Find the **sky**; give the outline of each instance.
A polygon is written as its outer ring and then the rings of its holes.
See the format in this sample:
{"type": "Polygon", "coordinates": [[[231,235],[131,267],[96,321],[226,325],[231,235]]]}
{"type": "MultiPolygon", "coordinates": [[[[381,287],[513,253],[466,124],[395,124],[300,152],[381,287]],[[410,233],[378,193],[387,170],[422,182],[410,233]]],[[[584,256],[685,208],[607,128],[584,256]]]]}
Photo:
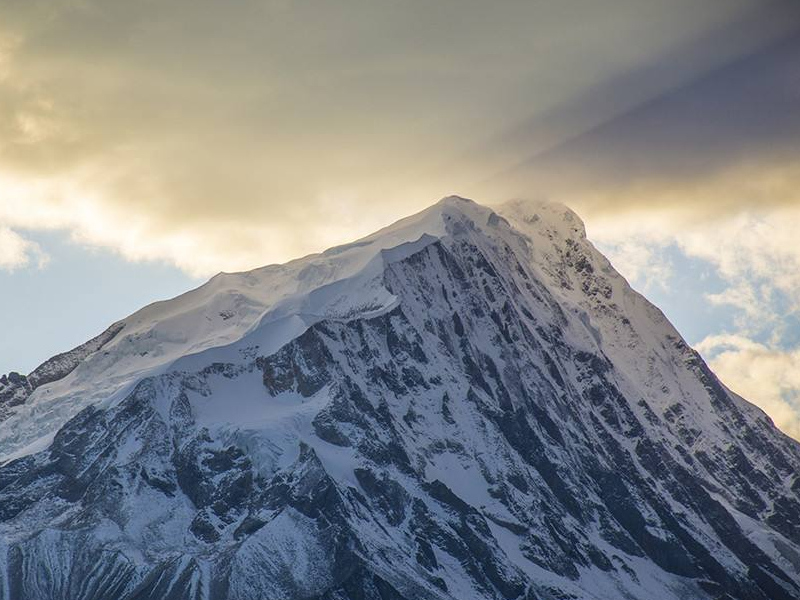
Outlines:
{"type": "Polygon", "coordinates": [[[455,193],[489,205],[513,198],[544,198],[566,203],[584,219],[590,237],[637,289],[659,305],[727,385],[766,410],[783,430],[800,439],[800,197],[800,5],[794,0],[579,0],[502,1],[345,0],[335,3],[274,0],[239,0],[233,4],[206,0],[0,0],[0,372],[28,371],[53,354],[75,346],[148,302],[176,295],[215,274],[284,261],[357,238],[455,193]]]}

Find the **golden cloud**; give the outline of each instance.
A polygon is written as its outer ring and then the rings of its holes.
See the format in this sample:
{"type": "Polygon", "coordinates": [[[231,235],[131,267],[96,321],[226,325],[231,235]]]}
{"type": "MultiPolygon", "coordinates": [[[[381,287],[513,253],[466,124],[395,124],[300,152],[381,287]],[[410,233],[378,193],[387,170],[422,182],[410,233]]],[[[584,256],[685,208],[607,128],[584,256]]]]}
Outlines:
{"type": "Polygon", "coordinates": [[[710,362],[711,367],[726,384],[741,396],[756,404],[769,414],[779,428],[796,439],[800,439],[800,350],[784,351],[766,346],[739,335],[716,335],[708,337],[698,345],[698,351],[716,355],[710,362]]]}

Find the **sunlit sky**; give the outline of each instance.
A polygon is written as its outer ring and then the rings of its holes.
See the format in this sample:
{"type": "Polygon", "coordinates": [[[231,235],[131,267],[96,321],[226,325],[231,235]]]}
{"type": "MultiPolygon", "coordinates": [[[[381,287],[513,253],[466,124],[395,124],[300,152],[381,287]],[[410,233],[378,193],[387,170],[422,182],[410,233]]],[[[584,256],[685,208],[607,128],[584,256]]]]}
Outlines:
{"type": "Polygon", "coordinates": [[[352,240],[455,192],[489,205],[513,198],[547,198],[567,203],[583,217],[591,237],[634,286],[660,306],[731,388],[763,407],[785,431],[800,439],[800,71],[800,5],[794,0],[554,0],[509,2],[344,0],[335,3],[246,0],[226,3],[208,0],[0,0],[0,372],[28,371],[53,354],[75,346],[146,303],[180,293],[221,270],[242,270],[285,260],[352,240]]]}

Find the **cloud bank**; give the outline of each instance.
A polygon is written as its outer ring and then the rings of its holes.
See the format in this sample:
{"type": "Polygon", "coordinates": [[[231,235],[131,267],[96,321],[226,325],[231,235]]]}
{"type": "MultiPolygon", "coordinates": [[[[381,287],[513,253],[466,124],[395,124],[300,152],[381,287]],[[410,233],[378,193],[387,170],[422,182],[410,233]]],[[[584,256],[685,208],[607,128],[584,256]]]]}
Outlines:
{"type": "Polygon", "coordinates": [[[548,142],[555,143],[638,102],[663,93],[782,34],[787,26],[784,3],[749,0],[712,0],[701,5],[685,0],[646,5],[636,1],[545,3],[513,2],[497,7],[478,2],[405,3],[347,1],[333,5],[275,0],[247,0],[224,6],[216,2],[179,0],[163,3],[84,0],[28,1],[7,4],[0,28],[0,208],[2,220],[13,227],[66,229],[79,241],[112,249],[133,260],[164,259],[196,274],[253,267],[311,252],[362,234],[453,192],[500,200],[513,193],[505,184],[483,189],[476,183],[548,142]],[[619,78],[628,82],[608,101],[580,100],[619,78]],[[541,128],[564,106],[574,106],[566,127],[541,128]],[[505,131],[528,131],[516,143],[486,144],[505,131]],[[669,60],[680,48],[692,47],[691,59],[669,60]],[[649,64],[646,87],[636,73],[649,64]],[[744,19],[752,26],[745,30],[733,26],[744,19]]]}

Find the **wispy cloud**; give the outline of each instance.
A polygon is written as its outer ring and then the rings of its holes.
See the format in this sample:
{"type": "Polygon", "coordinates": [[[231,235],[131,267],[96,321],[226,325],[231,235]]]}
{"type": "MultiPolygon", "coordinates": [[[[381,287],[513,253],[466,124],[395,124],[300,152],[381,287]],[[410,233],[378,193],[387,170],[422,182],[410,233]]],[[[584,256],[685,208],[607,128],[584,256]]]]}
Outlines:
{"type": "Polygon", "coordinates": [[[0,270],[10,271],[31,266],[42,268],[48,263],[49,257],[36,242],[26,239],[14,230],[0,223],[0,270]]]}

